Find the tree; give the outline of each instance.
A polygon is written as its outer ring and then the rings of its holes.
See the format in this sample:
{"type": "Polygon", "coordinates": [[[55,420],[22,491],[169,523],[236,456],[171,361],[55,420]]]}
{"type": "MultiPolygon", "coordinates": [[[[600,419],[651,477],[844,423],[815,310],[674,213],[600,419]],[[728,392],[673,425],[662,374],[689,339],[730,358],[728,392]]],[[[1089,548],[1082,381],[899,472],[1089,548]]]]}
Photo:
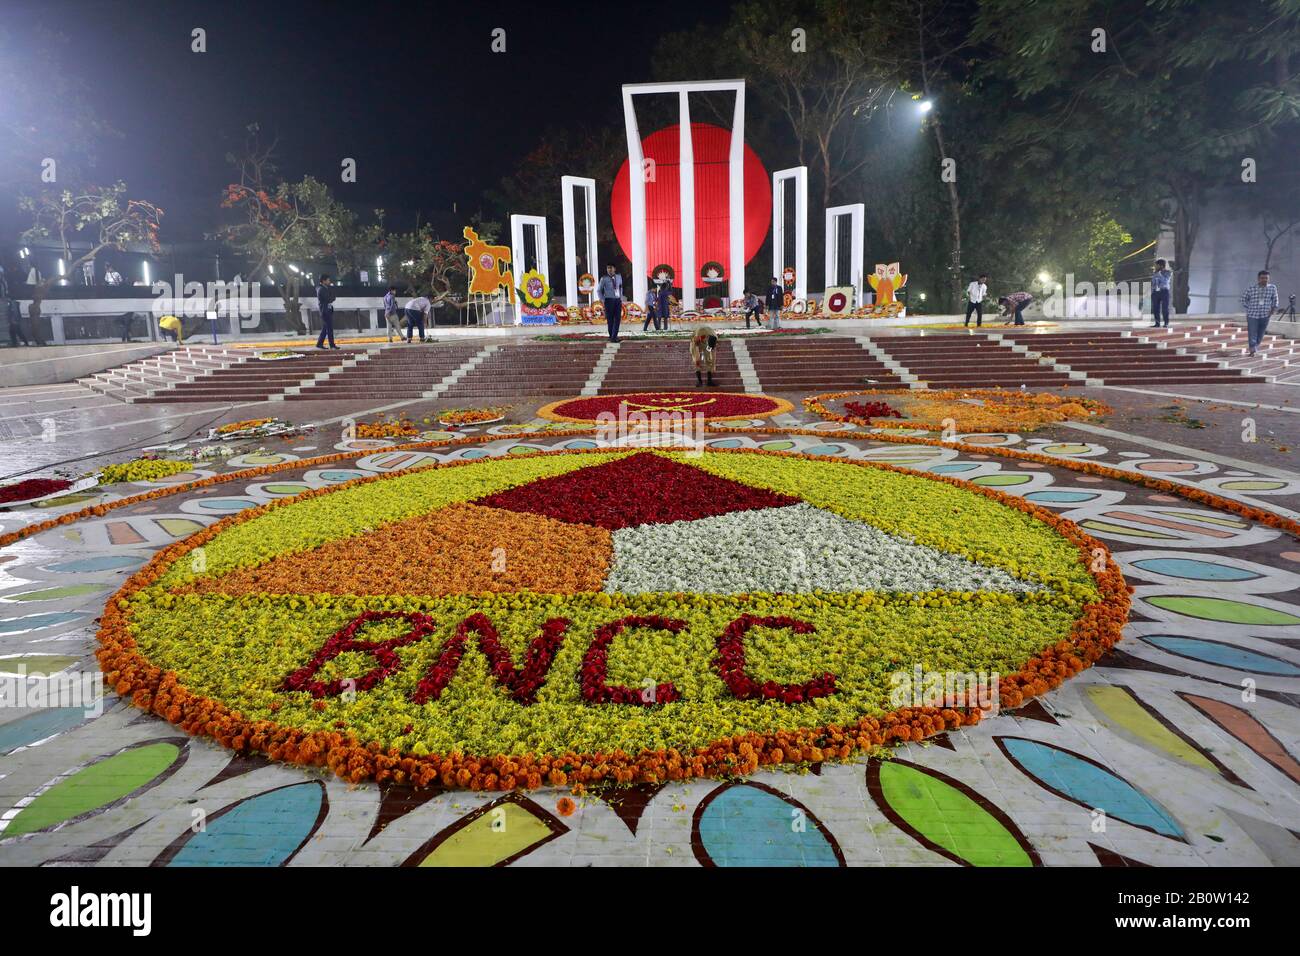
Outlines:
{"type": "MultiPolygon", "coordinates": [[[[434,307],[448,305],[462,309],[467,307],[465,291],[468,283],[468,268],[463,243],[439,239],[428,225],[419,225],[411,232],[387,234],[382,240],[388,283],[404,289],[408,295],[428,295],[434,307]]],[[[471,223],[483,241],[494,242],[501,224],[483,220],[480,216],[471,217],[471,223]]]]}
{"type": "Polygon", "coordinates": [[[902,88],[915,91],[919,109],[924,109],[923,125],[934,137],[938,153],[937,175],[945,196],[949,223],[949,261],[946,269],[948,292],[954,306],[960,299],[963,286],[962,233],[963,200],[959,191],[956,158],[951,155],[945,135],[945,116],[948,110],[959,111],[968,92],[965,65],[959,56],[970,43],[969,33],[975,6],[970,0],[887,0],[873,6],[870,34],[876,38],[891,74],[902,88]]]}
{"type": "Polygon", "coordinates": [[[257,124],[250,125],[244,151],[239,157],[229,153],[227,159],[239,172],[239,182],[227,185],[220,206],[242,213],[242,221],[227,226],[220,235],[254,264],[249,277],[254,280],[270,279],[282,300],[287,321],[297,332],[307,331],[301,313],[301,286],[303,275],[297,263],[324,256],[333,257],[340,268],[356,268],[375,247],[382,233],[382,211],[376,210],[378,224],[362,225],[355,214],[332,196],[327,186],[308,176],[297,182],[280,181],[274,160],[276,144],[262,145],[257,124]]]}
{"type": "MultiPolygon", "coordinates": [[[[31,216],[31,226],[21,235],[24,242],[53,237],[59,242],[63,259],[69,263],[67,273],[73,275],[80,266],[108,248],[123,250],[130,244],[147,244],[154,253],[159,250],[158,234],[164,210],[145,200],[127,198],[127,185],[121,181],[106,187],[90,185],[58,192],[50,191],[20,197],[19,208],[31,216]],[[86,240],[91,247],[77,258],[73,259],[72,242],[86,240]]],[[[41,303],[60,276],[52,275],[40,281],[33,289],[32,319],[39,317],[41,303]]]]}
{"type": "Polygon", "coordinates": [[[1027,108],[1001,125],[997,147],[1004,158],[1046,152],[1059,168],[1072,169],[1075,181],[1109,183],[1159,209],[1175,240],[1173,306],[1185,313],[1190,301],[1187,269],[1196,243],[1206,192],[1240,174],[1244,160],[1269,141],[1276,126],[1300,118],[1300,83],[1290,70],[1289,53],[1300,41],[1300,8],[1288,0],[1267,0],[1263,7],[1224,0],[1052,0],[1051,4],[1018,0],[982,0],[974,36],[992,49],[983,69],[990,75],[1009,78],[1027,108]]]}

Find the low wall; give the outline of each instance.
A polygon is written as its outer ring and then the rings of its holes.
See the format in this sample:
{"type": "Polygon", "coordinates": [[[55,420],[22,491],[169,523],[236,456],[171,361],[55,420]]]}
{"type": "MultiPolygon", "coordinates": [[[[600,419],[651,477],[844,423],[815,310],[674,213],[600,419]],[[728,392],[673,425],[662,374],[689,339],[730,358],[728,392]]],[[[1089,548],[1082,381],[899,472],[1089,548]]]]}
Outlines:
{"type": "Polygon", "coordinates": [[[7,348],[0,350],[0,387],[43,385],[71,381],[165,351],[174,346],[157,343],[130,345],[77,345],[7,348]]]}

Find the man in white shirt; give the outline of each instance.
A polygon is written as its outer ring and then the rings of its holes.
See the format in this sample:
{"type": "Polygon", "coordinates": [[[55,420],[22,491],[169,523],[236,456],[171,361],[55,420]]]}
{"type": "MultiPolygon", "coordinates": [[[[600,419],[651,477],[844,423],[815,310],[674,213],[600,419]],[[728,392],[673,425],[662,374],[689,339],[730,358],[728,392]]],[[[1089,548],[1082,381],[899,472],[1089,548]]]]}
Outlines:
{"type": "Polygon", "coordinates": [[[420,296],[409,301],[404,308],[407,320],[407,333],[404,340],[409,344],[412,340],[413,329],[418,327],[421,342],[425,342],[425,322],[432,307],[430,299],[426,296],[420,296]]]}
{"type": "Polygon", "coordinates": [[[966,292],[968,301],[964,325],[969,326],[969,321],[972,311],[977,315],[977,327],[982,327],[982,303],[987,291],[987,274],[980,274],[978,278],[969,284],[966,292]]]}
{"type": "Polygon", "coordinates": [[[104,280],[107,285],[112,286],[118,286],[122,284],[122,277],[111,264],[106,269],[104,280]]]}

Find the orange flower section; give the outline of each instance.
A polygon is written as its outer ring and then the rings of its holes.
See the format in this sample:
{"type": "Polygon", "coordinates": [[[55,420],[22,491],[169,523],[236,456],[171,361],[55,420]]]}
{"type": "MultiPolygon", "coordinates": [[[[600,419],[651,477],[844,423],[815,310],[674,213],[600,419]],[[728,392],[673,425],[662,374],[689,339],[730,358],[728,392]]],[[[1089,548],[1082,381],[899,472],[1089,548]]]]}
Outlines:
{"type": "Polygon", "coordinates": [[[613,554],[611,534],[602,528],[564,523],[548,517],[468,504],[459,504],[404,520],[363,535],[332,541],[310,551],[284,555],[258,567],[237,569],[215,578],[199,579],[181,592],[234,595],[323,593],[357,595],[415,594],[437,596],[469,593],[530,591],[565,594],[600,592],[613,554]]]}
{"type": "Polygon", "coordinates": [[[959,432],[1004,431],[1028,432],[1050,423],[1071,420],[1085,420],[1094,416],[1108,414],[1113,410],[1103,402],[1078,396],[1067,397],[1045,392],[1034,393],[994,389],[967,389],[959,390],[868,389],[818,395],[803,400],[803,404],[810,411],[828,420],[852,423],[868,427],[941,431],[949,419],[959,432]],[[830,411],[825,402],[861,396],[884,396],[904,415],[903,419],[869,418],[830,411]],[[980,405],[970,404],[970,398],[982,401],[980,405]]]}

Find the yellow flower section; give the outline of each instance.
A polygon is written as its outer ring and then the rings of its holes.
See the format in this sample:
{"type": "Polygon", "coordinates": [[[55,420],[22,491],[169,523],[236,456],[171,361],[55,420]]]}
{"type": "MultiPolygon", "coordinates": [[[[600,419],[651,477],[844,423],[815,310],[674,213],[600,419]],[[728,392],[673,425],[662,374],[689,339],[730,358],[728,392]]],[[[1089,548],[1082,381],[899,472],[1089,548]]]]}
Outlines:
{"type": "Polygon", "coordinates": [[[1080,563],[1079,550],[1034,516],[1007,507],[975,491],[933,479],[850,463],[781,456],[709,452],[702,455],[665,454],[719,476],[802,498],[811,504],[927,545],[1005,570],[1019,578],[1048,584],[1083,602],[1097,599],[1098,593],[1090,575],[1080,563]]]}
{"type": "Polygon", "coordinates": [[[100,484],[105,485],[128,481],[133,482],[155,480],[192,470],[195,466],[194,462],[163,459],[138,459],[129,462],[112,464],[105,467],[100,471],[100,484]]]}
{"type": "Polygon", "coordinates": [[[463,502],[542,478],[601,463],[628,453],[595,453],[591,454],[543,456],[508,460],[508,464],[495,462],[473,463],[442,468],[423,468],[395,475],[382,475],[273,502],[260,516],[222,529],[214,538],[203,545],[203,561],[180,560],[170,568],[160,583],[169,586],[183,585],[203,576],[215,576],[237,568],[253,567],[287,552],[306,551],[332,541],[362,533],[451,504],[463,502]]]}
{"type": "MultiPolygon", "coordinates": [[[[406,754],[523,755],[603,754],[703,747],[725,736],[846,724],[890,712],[891,673],[910,670],[1013,673],[1033,654],[1066,638],[1081,609],[1060,594],[823,595],[723,597],[700,595],[585,596],[493,595],[445,598],[231,597],[169,594],[155,584],[129,600],[128,622],[139,652],[193,693],[221,702],[250,721],[271,721],[294,729],[344,732],[406,754]],[[347,699],[278,689],[285,677],[307,663],[332,633],[366,610],[422,611],[438,622],[434,634],[397,650],[403,666],[377,686],[347,699]],[[438,700],[416,705],[410,696],[460,622],[476,612],[488,616],[519,667],[546,620],[566,617],[569,628],[533,704],[517,703],[494,677],[476,641],[469,639],[459,668],[438,700]],[[815,625],[813,634],[757,627],[746,634],[747,670],[756,680],[802,681],[827,673],[836,675],[836,693],[801,704],[737,699],[728,692],[714,664],[719,633],[741,614],[792,617],[815,625]],[[672,682],[681,699],[653,707],[582,701],[579,677],[584,656],[599,625],[630,615],[660,615],[688,622],[680,633],[628,628],[609,646],[608,684],[639,688],[672,682]]],[[[375,666],[374,658],[355,652],[341,654],[316,674],[321,680],[359,678],[375,666]]],[[[404,627],[385,621],[359,635],[375,641],[398,636],[404,627]]]]}

